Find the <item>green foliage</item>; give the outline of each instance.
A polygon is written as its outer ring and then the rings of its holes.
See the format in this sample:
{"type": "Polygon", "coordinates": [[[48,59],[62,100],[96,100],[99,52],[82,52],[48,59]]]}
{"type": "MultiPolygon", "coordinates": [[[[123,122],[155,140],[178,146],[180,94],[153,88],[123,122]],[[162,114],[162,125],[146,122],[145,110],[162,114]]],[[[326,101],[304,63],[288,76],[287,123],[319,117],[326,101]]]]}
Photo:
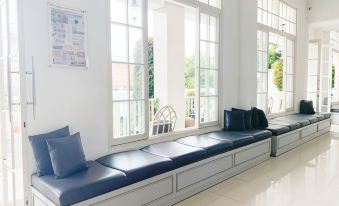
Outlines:
{"type": "Polygon", "coordinates": [[[335,65],[332,65],[332,80],[331,84],[332,88],[335,88],[335,65]]]}
{"type": "Polygon", "coordinates": [[[280,59],[276,61],[275,61],[273,65],[273,77],[274,79],[273,78],[274,83],[279,91],[283,91],[283,61],[284,60],[280,59]]]}
{"type": "Polygon", "coordinates": [[[273,64],[278,60],[282,58],[282,53],[281,51],[277,51],[278,47],[278,44],[272,43],[270,43],[269,46],[269,56],[268,63],[269,69],[272,69],[273,64]]]}
{"type": "Polygon", "coordinates": [[[195,87],[195,57],[193,54],[185,59],[185,88],[189,90],[194,89],[195,87]]]}
{"type": "Polygon", "coordinates": [[[153,40],[151,37],[148,41],[148,56],[149,74],[149,97],[150,99],[154,98],[154,51],[153,40]]]}

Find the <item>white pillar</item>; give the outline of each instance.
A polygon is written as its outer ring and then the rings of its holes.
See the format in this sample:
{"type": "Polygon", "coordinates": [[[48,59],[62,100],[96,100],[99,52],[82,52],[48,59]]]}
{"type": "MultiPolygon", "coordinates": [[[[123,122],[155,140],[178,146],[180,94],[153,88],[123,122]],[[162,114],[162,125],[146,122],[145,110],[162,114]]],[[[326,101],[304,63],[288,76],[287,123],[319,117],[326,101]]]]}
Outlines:
{"type": "Polygon", "coordinates": [[[185,127],[185,84],[184,86],[185,77],[185,12],[184,8],[174,4],[166,2],[164,7],[158,10],[154,11],[154,75],[155,89],[154,87],[155,98],[159,98],[159,104],[160,108],[164,106],[169,105],[173,107],[177,114],[177,118],[176,129],[181,129],[185,127]]]}

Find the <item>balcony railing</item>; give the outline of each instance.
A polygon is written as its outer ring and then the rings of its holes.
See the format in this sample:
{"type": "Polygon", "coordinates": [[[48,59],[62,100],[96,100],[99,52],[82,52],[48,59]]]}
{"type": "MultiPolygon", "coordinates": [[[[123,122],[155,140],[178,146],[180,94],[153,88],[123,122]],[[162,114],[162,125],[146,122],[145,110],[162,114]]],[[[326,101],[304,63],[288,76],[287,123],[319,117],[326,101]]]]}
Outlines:
{"type": "MultiPolygon", "coordinates": [[[[195,107],[195,98],[194,96],[190,96],[185,98],[185,117],[189,117],[194,118],[195,116],[195,111],[194,113],[195,107]]],[[[150,122],[153,120],[154,116],[159,109],[159,100],[157,99],[149,99],[149,120],[150,122]]]]}

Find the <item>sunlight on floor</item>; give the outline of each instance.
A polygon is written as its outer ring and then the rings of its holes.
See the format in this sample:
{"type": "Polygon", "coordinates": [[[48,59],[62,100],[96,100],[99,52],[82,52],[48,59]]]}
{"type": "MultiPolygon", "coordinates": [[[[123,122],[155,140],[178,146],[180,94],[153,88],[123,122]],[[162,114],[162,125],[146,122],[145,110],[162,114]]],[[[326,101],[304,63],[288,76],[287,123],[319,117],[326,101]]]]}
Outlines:
{"type": "Polygon", "coordinates": [[[333,125],[330,132],[308,143],[277,158],[272,158],[258,166],[242,173],[232,178],[210,188],[196,195],[177,204],[176,206],[273,206],[338,206],[339,200],[339,125],[333,125]]]}

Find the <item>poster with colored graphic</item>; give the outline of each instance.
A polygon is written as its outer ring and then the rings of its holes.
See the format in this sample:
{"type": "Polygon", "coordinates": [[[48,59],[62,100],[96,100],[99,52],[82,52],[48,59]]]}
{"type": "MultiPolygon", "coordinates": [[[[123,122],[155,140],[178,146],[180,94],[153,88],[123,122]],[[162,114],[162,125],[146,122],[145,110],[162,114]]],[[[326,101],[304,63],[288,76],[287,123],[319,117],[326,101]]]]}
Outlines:
{"type": "Polygon", "coordinates": [[[63,8],[58,6],[50,5],[50,23],[51,54],[51,66],[67,66],[83,68],[87,68],[88,65],[86,49],[86,42],[85,19],[85,12],[81,11],[63,8]]]}

